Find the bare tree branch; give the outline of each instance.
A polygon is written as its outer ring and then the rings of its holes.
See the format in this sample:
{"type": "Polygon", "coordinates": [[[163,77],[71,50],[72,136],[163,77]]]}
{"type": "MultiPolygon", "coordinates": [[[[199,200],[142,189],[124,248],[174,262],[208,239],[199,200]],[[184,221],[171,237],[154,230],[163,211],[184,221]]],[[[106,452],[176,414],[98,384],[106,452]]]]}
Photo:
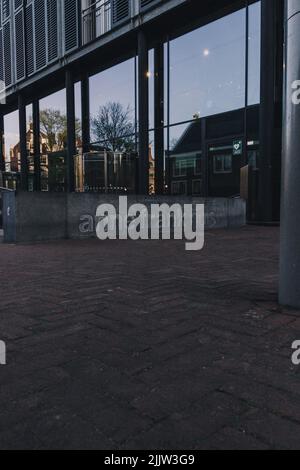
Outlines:
{"type": "Polygon", "coordinates": [[[91,127],[93,135],[96,141],[100,143],[109,150],[116,151],[134,151],[134,136],[135,130],[134,125],[131,120],[131,111],[129,105],[126,109],[119,102],[109,102],[105,105],[100,107],[98,113],[91,119],[91,127]]]}

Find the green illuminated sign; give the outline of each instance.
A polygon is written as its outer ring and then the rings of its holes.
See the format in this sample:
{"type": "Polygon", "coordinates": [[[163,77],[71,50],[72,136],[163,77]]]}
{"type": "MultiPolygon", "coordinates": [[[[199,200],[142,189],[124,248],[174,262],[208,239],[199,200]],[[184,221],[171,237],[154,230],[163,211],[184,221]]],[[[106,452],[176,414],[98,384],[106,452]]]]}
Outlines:
{"type": "Polygon", "coordinates": [[[238,156],[242,155],[243,151],[243,144],[242,140],[235,140],[233,143],[233,156],[238,156]]]}

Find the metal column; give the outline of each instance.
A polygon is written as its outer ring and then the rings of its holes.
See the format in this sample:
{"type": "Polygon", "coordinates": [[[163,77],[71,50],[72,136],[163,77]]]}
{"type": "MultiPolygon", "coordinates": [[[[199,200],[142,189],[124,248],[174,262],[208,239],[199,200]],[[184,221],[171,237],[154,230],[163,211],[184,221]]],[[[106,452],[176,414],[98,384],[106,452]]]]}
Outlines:
{"type": "Polygon", "coordinates": [[[160,195],[164,193],[164,45],[160,44],[155,47],[154,52],[155,74],[155,90],[154,92],[155,96],[154,100],[155,112],[155,190],[156,194],[160,195]]]}
{"type": "Polygon", "coordinates": [[[138,139],[139,161],[139,169],[138,188],[139,194],[145,195],[149,194],[149,80],[148,76],[149,68],[149,63],[147,41],[144,31],[139,31],[138,36],[138,98],[138,118],[139,124],[138,139]]]}
{"type": "Polygon", "coordinates": [[[207,146],[207,141],[206,137],[207,135],[206,128],[207,130],[207,125],[206,118],[202,118],[201,121],[201,156],[202,164],[201,168],[202,178],[202,192],[201,196],[206,197],[210,196],[209,195],[209,154],[207,146]]]}
{"type": "Polygon", "coordinates": [[[261,94],[260,117],[260,151],[259,174],[259,193],[258,200],[259,211],[258,218],[260,222],[269,223],[279,219],[280,181],[280,169],[282,142],[282,96],[283,74],[283,4],[282,0],[262,0],[261,5],[262,9],[261,40],[261,94]]]}
{"type": "Polygon", "coordinates": [[[89,88],[89,77],[87,76],[82,79],[81,84],[81,101],[82,123],[82,143],[83,153],[89,152],[90,148],[90,104],[89,99],[90,101],[89,88]]]}
{"type": "Polygon", "coordinates": [[[73,192],[75,187],[74,157],[76,153],[76,144],[75,121],[75,96],[74,83],[72,73],[69,69],[66,72],[66,89],[67,111],[67,152],[66,165],[67,187],[67,192],[73,192]]]}
{"type": "Polygon", "coordinates": [[[0,172],[5,172],[5,164],[4,145],[4,117],[0,106],[0,172]]]}
{"type": "Polygon", "coordinates": [[[35,99],[32,104],[33,114],[33,138],[34,160],[34,191],[41,191],[41,169],[40,138],[40,117],[39,100],[35,99]]]}
{"type": "Polygon", "coordinates": [[[23,96],[19,93],[18,99],[19,121],[20,146],[21,173],[21,187],[22,191],[28,191],[28,153],[27,149],[26,130],[26,104],[23,96]]]}
{"type": "Polygon", "coordinates": [[[284,107],[283,160],[282,195],[281,216],[281,235],[280,258],[280,292],[279,297],[280,303],[291,307],[300,308],[300,157],[300,60],[300,1],[286,0],[286,70],[284,107]]]}

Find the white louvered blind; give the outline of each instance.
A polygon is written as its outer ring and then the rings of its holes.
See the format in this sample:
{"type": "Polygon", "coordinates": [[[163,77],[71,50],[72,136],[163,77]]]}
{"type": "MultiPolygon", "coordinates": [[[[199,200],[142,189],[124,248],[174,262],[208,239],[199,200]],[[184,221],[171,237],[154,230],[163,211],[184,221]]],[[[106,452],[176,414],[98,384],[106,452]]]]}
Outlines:
{"type": "Polygon", "coordinates": [[[47,0],[47,30],[48,52],[48,63],[58,58],[58,9],[57,0],[47,0]]]}
{"type": "Polygon", "coordinates": [[[130,1],[128,0],[112,0],[112,26],[114,26],[130,18],[130,1]]]}
{"type": "Polygon", "coordinates": [[[64,51],[67,53],[78,47],[79,43],[79,34],[78,23],[79,25],[78,16],[78,0],[63,0],[64,26],[64,51]]]}
{"type": "Polygon", "coordinates": [[[10,86],[13,82],[13,78],[12,55],[11,32],[11,20],[7,20],[3,25],[3,59],[4,75],[4,79],[6,87],[10,86]]]}
{"type": "Polygon", "coordinates": [[[23,79],[25,76],[25,46],[24,23],[24,12],[22,7],[15,13],[14,19],[15,23],[14,32],[15,30],[15,63],[16,79],[17,81],[23,79]]]}

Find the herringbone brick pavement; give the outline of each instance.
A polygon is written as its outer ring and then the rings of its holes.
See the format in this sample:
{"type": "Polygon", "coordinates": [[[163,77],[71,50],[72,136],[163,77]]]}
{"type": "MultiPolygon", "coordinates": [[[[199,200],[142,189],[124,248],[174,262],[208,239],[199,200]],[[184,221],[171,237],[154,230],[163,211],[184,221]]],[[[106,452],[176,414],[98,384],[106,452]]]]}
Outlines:
{"type": "Polygon", "coordinates": [[[291,364],[291,343],[300,337],[300,312],[282,308],[277,304],[278,228],[247,228],[235,231],[207,232],[205,249],[200,252],[186,253],[182,242],[67,241],[15,246],[0,245],[0,275],[1,289],[0,312],[0,339],[7,342],[7,366],[0,366],[0,449],[7,449],[213,449],[300,448],[300,369],[291,364]]]}

